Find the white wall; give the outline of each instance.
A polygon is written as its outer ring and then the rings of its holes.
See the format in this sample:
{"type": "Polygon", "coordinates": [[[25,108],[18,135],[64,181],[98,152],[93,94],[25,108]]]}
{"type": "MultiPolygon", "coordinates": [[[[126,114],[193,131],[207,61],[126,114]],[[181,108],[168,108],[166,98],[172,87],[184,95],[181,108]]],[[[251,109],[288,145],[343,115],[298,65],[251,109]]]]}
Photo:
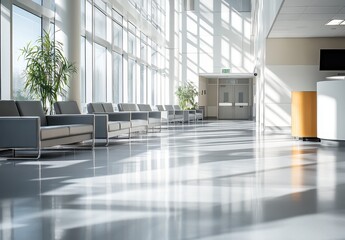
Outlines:
{"type": "Polygon", "coordinates": [[[321,48],[345,48],[345,38],[300,38],[296,39],[267,39],[266,54],[265,81],[264,122],[266,128],[279,128],[291,126],[291,91],[316,91],[317,82],[326,79],[324,78],[337,74],[334,72],[329,72],[319,71],[319,52],[321,48]]]}
{"type": "Polygon", "coordinates": [[[291,91],[316,91],[316,82],[323,80],[330,74],[327,72],[318,72],[319,65],[267,65],[265,71],[265,127],[276,127],[278,128],[291,126],[291,91]]]}
{"type": "Polygon", "coordinates": [[[255,118],[257,123],[257,127],[259,131],[263,131],[265,127],[265,83],[266,49],[266,40],[270,30],[279,11],[284,0],[252,0],[252,4],[253,10],[252,14],[253,24],[253,33],[252,31],[254,42],[254,58],[255,70],[258,75],[255,80],[255,87],[254,91],[255,95],[254,103],[255,107],[255,118]]]}

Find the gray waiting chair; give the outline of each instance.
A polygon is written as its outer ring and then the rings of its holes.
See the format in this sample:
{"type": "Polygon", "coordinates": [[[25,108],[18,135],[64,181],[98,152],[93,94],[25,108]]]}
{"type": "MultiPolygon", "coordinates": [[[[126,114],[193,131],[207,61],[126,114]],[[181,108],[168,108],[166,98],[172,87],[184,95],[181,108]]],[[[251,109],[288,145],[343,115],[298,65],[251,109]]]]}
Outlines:
{"type": "Polygon", "coordinates": [[[137,132],[144,131],[148,132],[149,124],[149,116],[148,112],[140,112],[139,109],[136,104],[132,103],[119,103],[118,106],[119,111],[122,112],[130,112],[131,116],[132,130],[133,132],[137,132]]]}
{"type": "Polygon", "coordinates": [[[165,110],[169,112],[169,114],[173,114],[174,118],[174,122],[182,122],[182,124],[185,120],[184,111],[182,110],[175,110],[172,105],[164,105],[165,110]]]}
{"type": "Polygon", "coordinates": [[[161,112],[161,116],[162,120],[166,122],[168,124],[172,122],[176,122],[175,121],[174,111],[166,111],[163,106],[164,105],[156,105],[156,108],[161,112]]]}
{"type": "MultiPolygon", "coordinates": [[[[203,110],[199,109],[194,109],[196,110],[187,110],[189,111],[193,114],[195,114],[195,120],[203,120],[203,110]]],[[[180,106],[178,105],[174,105],[174,109],[177,110],[181,110],[180,106]]]]}
{"type": "Polygon", "coordinates": [[[91,140],[93,148],[94,144],[94,115],[60,115],[46,116],[43,111],[42,105],[40,101],[3,101],[0,101],[0,148],[8,149],[12,149],[14,158],[16,157],[15,152],[17,150],[30,150],[37,151],[37,156],[29,158],[40,158],[42,149],[48,147],[78,143],[91,140]]]}
{"type": "Polygon", "coordinates": [[[88,113],[98,115],[104,115],[104,114],[108,115],[108,117],[109,121],[114,122],[118,122],[120,127],[121,133],[126,134],[128,134],[129,139],[131,137],[131,133],[130,128],[131,130],[130,114],[128,113],[124,113],[114,112],[113,109],[112,103],[88,103],[87,105],[87,109],[88,113]]]}
{"type": "Polygon", "coordinates": [[[184,115],[184,122],[187,122],[196,121],[196,111],[194,110],[182,110],[179,105],[168,105],[171,106],[174,110],[183,111],[184,115]]]}
{"type": "Polygon", "coordinates": [[[150,105],[148,104],[137,104],[138,109],[141,111],[148,112],[149,116],[148,123],[149,124],[148,127],[152,129],[153,132],[155,128],[158,128],[160,132],[161,131],[161,127],[162,123],[161,118],[161,112],[159,111],[153,111],[150,105]]]}

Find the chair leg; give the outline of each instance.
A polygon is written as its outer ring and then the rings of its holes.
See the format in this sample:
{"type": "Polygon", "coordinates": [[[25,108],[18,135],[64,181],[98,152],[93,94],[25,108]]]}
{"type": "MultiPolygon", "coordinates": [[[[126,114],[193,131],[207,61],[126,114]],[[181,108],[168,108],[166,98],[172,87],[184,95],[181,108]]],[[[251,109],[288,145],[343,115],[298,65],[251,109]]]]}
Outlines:
{"type": "Polygon", "coordinates": [[[40,159],[41,155],[41,148],[38,148],[37,151],[37,156],[30,157],[24,156],[26,157],[16,157],[16,149],[12,149],[12,153],[13,157],[7,158],[6,157],[3,159],[10,160],[36,160],[40,159]]]}
{"type": "Polygon", "coordinates": [[[110,142],[109,138],[107,136],[106,141],[105,147],[108,147],[110,142]]]}

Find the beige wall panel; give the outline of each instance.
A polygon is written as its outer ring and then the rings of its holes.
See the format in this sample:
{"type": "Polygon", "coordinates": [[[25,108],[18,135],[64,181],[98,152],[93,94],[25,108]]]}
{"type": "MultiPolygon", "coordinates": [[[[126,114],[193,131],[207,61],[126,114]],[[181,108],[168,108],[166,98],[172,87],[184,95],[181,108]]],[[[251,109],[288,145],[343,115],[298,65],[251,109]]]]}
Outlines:
{"type": "Polygon", "coordinates": [[[345,38],[286,38],[282,39],[267,39],[266,62],[267,65],[319,65],[319,53],[320,49],[330,49],[345,48],[345,38]]]}
{"type": "Polygon", "coordinates": [[[199,106],[207,106],[207,91],[206,91],[207,89],[207,79],[203,77],[199,77],[199,90],[198,88],[199,94],[199,100],[198,102],[199,106]],[[206,94],[204,94],[204,92],[205,90],[206,92],[206,94]]]}
{"type": "Polygon", "coordinates": [[[217,106],[218,102],[217,97],[217,85],[208,85],[207,88],[206,97],[207,95],[207,106],[217,106]]]}

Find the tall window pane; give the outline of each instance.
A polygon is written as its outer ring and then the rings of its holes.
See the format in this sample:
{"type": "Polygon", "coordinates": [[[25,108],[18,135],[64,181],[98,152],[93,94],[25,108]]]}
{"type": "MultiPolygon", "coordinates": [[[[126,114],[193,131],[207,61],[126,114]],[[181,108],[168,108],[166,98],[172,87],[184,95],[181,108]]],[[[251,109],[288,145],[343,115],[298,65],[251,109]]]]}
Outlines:
{"type": "Polygon", "coordinates": [[[85,95],[86,101],[84,102],[92,102],[93,100],[93,78],[94,80],[93,71],[93,42],[88,39],[86,39],[86,43],[85,54],[86,55],[85,60],[86,68],[85,66],[85,71],[86,77],[85,75],[86,80],[86,84],[85,88],[86,96],[85,95]]]}
{"type": "Polygon", "coordinates": [[[86,5],[85,1],[87,0],[80,0],[81,2],[81,29],[84,30],[85,30],[86,23],[85,19],[86,21],[86,5]]]}
{"type": "Polygon", "coordinates": [[[85,18],[85,28],[86,28],[85,30],[89,32],[92,32],[92,4],[88,1],[86,1],[85,12],[86,17],[85,18]]]}
{"type": "Polygon", "coordinates": [[[140,56],[143,61],[147,61],[147,36],[142,33],[141,34],[141,40],[140,44],[141,44],[140,52],[140,56]]]}
{"type": "Polygon", "coordinates": [[[94,2],[98,7],[104,11],[106,11],[106,3],[104,1],[100,0],[94,0],[94,2]]]}
{"type": "Polygon", "coordinates": [[[155,103],[160,103],[161,101],[161,87],[160,74],[157,70],[155,73],[154,83],[155,85],[155,103]]]}
{"type": "Polygon", "coordinates": [[[158,18],[157,14],[158,16],[157,6],[156,2],[153,1],[152,4],[152,11],[151,15],[152,17],[152,21],[153,27],[154,25],[157,29],[158,25],[158,18]]]}
{"type": "Polygon", "coordinates": [[[40,5],[42,5],[42,0],[31,0],[34,2],[40,5]]]}
{"type": "Polygon", "coordinates": [[[128,22],[128,52],[129,54],[136,55],[136,28],[132,23],[128,22]]]}
{"type": "Polygon", "coordinates": [[[136,42],[136,38],[134,34],[130,32],[128,34],[128,53],[134,55],[135,55],[136,50],[135,46],[136,42]]]}
{"type": "Polygon", "coordinates": [[[98,102],[105,102],[106,100],[106,48],[101,46],[102,45],[95,44],[95,58],[94,63],[95,61],[94,75],[93,90],[94,96],[93,101],[98,102]]]}
{"type": "Polygon", "coordinates": [[[81,50],[80,67],[80,87],[81,93],[80,91],[81,97],[81,101],[82,103],[86,103],[86,76],[85,72],[86,68],[85,69],[86,63],[86,51],[85,53],[86,45],[86,39],[83,37],[81,37],[81,50]]]}
{"type": "Polygon", "coordinates": [[[157,70],[152,70],[152,86],[151,84],[152,90],[151,89],[152,93],[151,98],[152,104],[153,105],[157,104],[156,103],[156,99],[157,97],[156,95],[158,90],[157,87],[157,70]]]}
{"type": "Polygon", "coordinates": [[[155,74],[155,70],[151,69],[150,70],[150,71],[148,75],[149,76],[148,83],[148,94],[149,104],[151,105],[155,105],[155,80],[154,82],[155,74]]]}
{"type": "Polygon", "coordinates": [[[114,103],[118,103],[122,102],[122,95],[123,83],[122,64],[122,55],[115,52],[113,52],[113,96],[113,101],[114,103]]]}
{"type": "Polygon", "coordinates": [[[18,100],[23,99],[28,99],[28,94],[23,91],[25,79],[23,77],[23,72],[25,68],[26,64],[22,57],[18,58],[21,54],[20,49],[27,45],[30,41],[33,42],[41,36],[41,18],[22,9],[16,6],[13,6],[13,88],[12,90],[13,98],[18,100]]]}
{"type": "Polygon", "coordinates": [[[96,7],[95,8],[95,26],[94,31],[95,29],[95,35],[104,39],[106,39],[106,15],[100,10],[96,7]]]}
{"type": "Polygon", "coordinates": [[[135,69],[136,63],[134,59],[129,59],[128,62],[128,102],[131,103],[135,101],[134,97],[135,87],[134,82],[135,84],[136,71],[136,67],[135,69]]]}
{"type": "Polygon", "coordinates": [[[147,81],[147,66],[143,64],[141,64],[140,69],[140,89],[141,93],[140,94],[140,103],[146,103],[146,97],[147,81]]]}
{"type": "Polygon", "coordinates": [[[113,11],[113,19],[114,19],[119,23],[122,25],[122,21],[123,23],[122,19],[122,15],[117,12],[117,11],[113,9],[112,13],[113,11]]]}
{"type": "Polygon", "coordinates": [[[114,20],[113,22],[113,42],[114,46],[121,48],[122,48],[122,41],[123,33],[122,35],[123,30],[122,26],[117,23],[114,20]]]}
{"type": "Polygon", "coordinates": [[[158,49],[157,49],[158,47],[156,43],[152,43],[152,55],[151,57],[152,65],[157,66],[158,64],[158,60],[157,62],[158,58],[158,49]]]}

